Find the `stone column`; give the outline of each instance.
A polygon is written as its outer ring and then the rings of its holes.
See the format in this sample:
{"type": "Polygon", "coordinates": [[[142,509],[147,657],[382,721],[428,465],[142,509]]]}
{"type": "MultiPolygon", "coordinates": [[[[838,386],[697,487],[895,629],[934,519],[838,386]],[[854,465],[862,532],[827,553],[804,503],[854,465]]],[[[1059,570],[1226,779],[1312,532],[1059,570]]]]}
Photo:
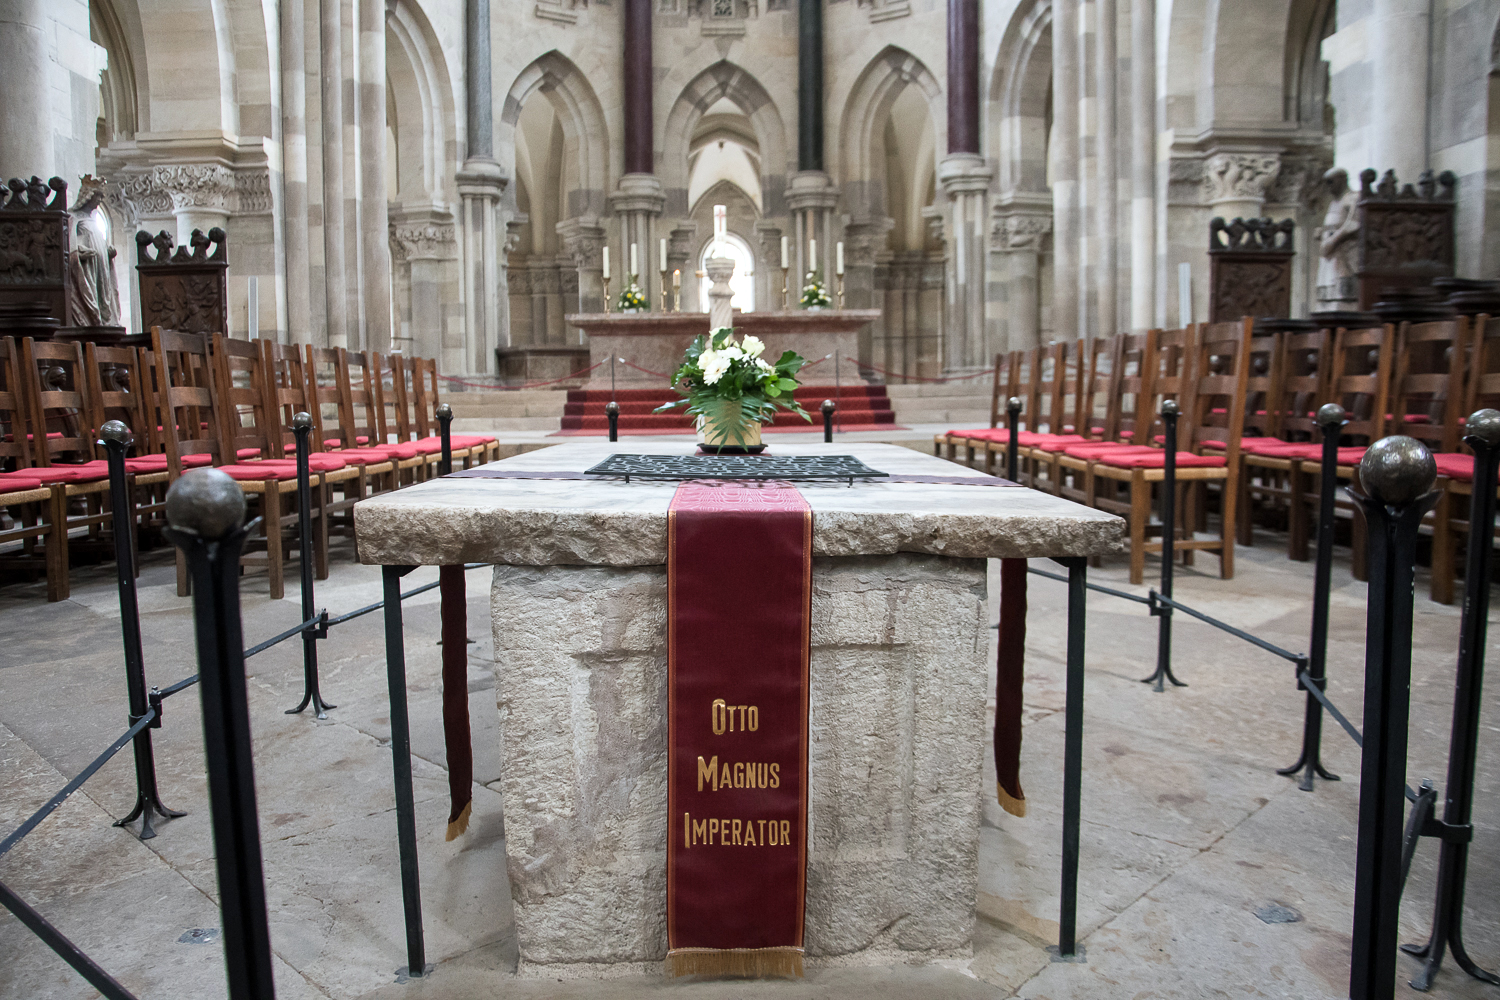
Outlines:
{"type": "Polygon", "coordinates": [[[996,350],[1014,351],[1038,346],[1041,340],[1040,311],[1040,257],[1046,235],[1052,231],[1053,221],[1051,214],[1041,210],[1028,211],[1012,206],[997,206],[990,234],[990,248],[1005,260],[1006,309],[1005,314],[1006,336],[994,346],[996,350]]]}
{"type": "Polygon", "coordinates": [[[823,55],[822,0],[800,0],[798,14],[798,171],[822,171],[824,167],[823,90],[823,55]]]}
{"type": "Polygon", "coordinates": [[[461,213],[463,234],[461,292],[465,306],[465,332],[462,341],[451,337],[445,341],[445,362],[452,371],[487,372],[493,369],[495,348],[510,345],[505,317],[508,309],[507,272],[501,265],[502,227],[500,204],[508,180],[493,156],[493,111],[492,104],[489,0],[466,0],[466,60],[467,156],[455,179],[462,204],[461,213]]]}
{"type": "Polygon", "coordinates": [[[1095,31],[1096,125],[1095,143],[1096,187],[1095,235],[1098,247],[1096,261],[1097,335],[1107,337],[1119,332],[1117,320],[1116,249],[1119,236],[1117,222],[1116,74],[1117,58],[1117,20],[1115,0],[1094,0],[1096,21],[1095,31]]]}
{"type": "Polygon", "coordinates": [[[1428,106],[1430,3],[1426,0],[1373,0],[1370,47],[1372,67],[1368,117],[1371,135],[1369,164],[1348,164],[1351,176],[1368,165],[1381,171],[1393,169],[1401,183],[1415,183],[1419,174],[1429,166],[1428,106]]]}
{"type": "MultiPolygon", "coordinates": [[[[47,51],[48,15],[45,0],[0,0],[0,92],[8,96],[0,102],[0,181],[14,177],[27,178],[35,175],[47,180],[55,171],[53,127],[50,112],[50,70],[47,51]]],[[[66,178],[72,195],[78,178],[66,178]]]]}
{"type": "MultiPolygon", "coordinates": [[[[692,251],[696,240],[696,224],[690,220],[679,220],[667,235],[668,241],[668,259],[669,269],[682,271],[681,306],[683,312],[697,312],[700,308],[698,279],[692,251]]],[[[671,277],[669,273],[669,291],[671,277]]]]}
{"type": "Polygon", "coordinates": [[[710,331],[732,325],[732,307],[731,303],[733,292],[729,284],[735,269],[735,262],[732,258],[711,257],[706,262],[706,270],[712,284],[708,292],[710,303],[710,331]]]}
{"type": "Polygon", "coordinates": [[[564,254],[571,262],[577,273],[578,294],[574,301],[564,303],[564,311],[590,313],[603,311],[602,251],[606,238],[605,228],[593,219],[570,219],[558,224],[557,228],[564,254]]]}
{"type": "Polygon", "coordinates": [[[341,0],[320,0],[320,82],[322,173],[322,226],[324,266],[326,345],[332,347],[348,347],[348,277],[345,250],[345,201],[344,180],[341,0]]]}
{"type": "Polygon", "coordinates": [[[978,154],[980,150],[979,115],[979,19],[978,0],[948,0],[947,8],[948,124],[948,152],[978,154]]]}
{"type": "Polygon", "coordinates": [[[1078,217],[1079,101],[1078,0],[1055,0],[1052,8],[1054,149],[1052,156],[1054,208],[1054,265],[1053,324],[1054,336],[1060,340],[1073,340],[1080,336],[1079,226],[1078,217]]]}
{"type": "Polygon", "coordinates": [[[987,198],[993,172],[983,158],[973,153],[952,153],[938,164],[938,183],[948,198],[951,223],[949,230],[948,293],[949,313],[946,326],[949,345],[946,355],[948,369],[958,369],[981,366],[991,350],[985,327],[985,241],[988,219],[987,198]]]}
{"type": "Polygon", "coordinates": [[[391,261],[389,252],[386,165],[386,62],[385,3],[380,0],[360,0],[358,34],[359,60],[358,108],[360,168],[359,224],[364,328],[361,343],[364,349],[387,352],[391,343],[391,261]]]}
{"type": "Polygon", "coordinates": [[[623,289],[628,278],[629,260],[629,245],[637,244],[640,285],[655,309],[659,307],[658,296],[659,247],[655,222],[662,212],[665,199],[659,179],[653,173],[628,173],[621,177],[617,190],[610,198],[611,207],[618,217],[621,245],[615,270],[622,279],[614,288],[623,289]]]}
{"type": "Polygon", "coordinates": [[[1156,91],[1155,40],[1155,0],[1131,0],[1131,203],[1130,262],[1131,284],[1130,327],[1137,332],[1155,326],[1156,279],[1157,263],[1155,241],[1156,91]]]}
{"type": "Polygon", "coordinates": [[[188,245],[193,231],[199,230],[206,234],[214,227],[227,228],[236,185],[234,172],[223,164],[200,164],[159,165],[151,170],[151,185],[169,195],[176,224],[178,245],[188,245]]]}
{"type": "Polygon", "coordinates": [[[652,71],[652,0],[624,0],[624,157],[626,174],[654,174],[653,86],[652,71]]]}
{"type": "Polygon", "coordinates": [[[455,250],[454,234],[451,222],[438,218],[392,220],[389,227],[390,243],[396,247],[410,274],[409,326],[405,337],[395,337],[392,344],[421,357],[439,358],[443,356],[444,336],[444,305],[442,295],[447,262],[453,258],[455,250]]]}
{"type": "Polygon", "coordinates": [[[279,42],[281,61],[282,178],[285,225],[285,283],[289,340],[294,343],[311,343],[310,228],[308,210],[308,172],[306,120],[305,0],[282,0],[280,11],[279,42]]]}
{"type": "Polygon", "coordinates": [[[811,270],[820,269],[831,296],[833,292],[834,237],[832,211],[838,203],[839,194],[830,177],[820,169],[799,171],[791,176],[785,199],[794,221],[793,225],[795,248],[791,255],[793,267],[791,290],[789,294],[794,306],[800,297],[804,276],[811,270]],[[809,239],[817,241],[818,261],[809,260],[809,239]]]}
{"type": "MultiPolygon", "coordinates": [[[[875,288],[876,254],[886,246],[886,235],[894,226],[894,220],[886,216],[860,218],[844,227],[846,275],[846,308],[855,309],[883,308],[884,304],[877,296],[875,288]]],[[[888,339],[886,318],[882,316],[881,320],[866,326],[859,333],[860,358],[869,361],[875,361],[890,369],[888,362],[878,361],[874,343],[878,339],[888,339]]],[[[780,273],[778,268],[777,275],[778,285],[780,273]]]]}

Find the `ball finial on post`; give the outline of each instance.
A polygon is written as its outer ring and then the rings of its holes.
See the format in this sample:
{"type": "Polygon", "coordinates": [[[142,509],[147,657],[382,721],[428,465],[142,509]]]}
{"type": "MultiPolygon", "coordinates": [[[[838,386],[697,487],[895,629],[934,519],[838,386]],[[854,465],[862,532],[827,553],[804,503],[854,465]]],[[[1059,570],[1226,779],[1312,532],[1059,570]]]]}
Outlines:
{"type": "Polygon", "coordinates": [[[117,443],[123,446],[129,446],[133,441],[133,436],[127,425],[119,420],[109,420],[102,425],[99,432],[100,442],[104,444],[117,443]]]}
{"type": "Polygon", "coordinates": [[[1476,411],[1467,418],[1464,436],[1475,438],[1489,447],[1500,447],[1500,411],[1487,408],[1476,411]]]}
{"type": "Polygon", "coordinates": [[[313,426],[313,419],[310,413],[304,411],[300,411],[293,416],[292,423],[292,427],[294,431],[310,430],[313,426]]]}
{"type": "Polygon", "coordinates": [[[1432,490],[1436,477],[1436,465],[1431,453],[1421,442],[1408,436],[1397,435],[1381,439],[1367,449],[1359,464],[1360,481],[1371,498],[1388,507],[1401,507],[1411,503],[1432,490]]]}
{"type": "Polygon", "coordinates": [[[831,399],[825,399],[822,403],[820,407],[821,412],[828,414],[834,412],[835,408],[835,402],[831,399]]]}
{"type": "Polygon", "coordinates": [[[1347,421],[1347,411],[1337,403],[1329,403],[1324,405],[1317,411],[1316,421],[1319,426],[1326,429],[1342,426],[1347,421]]]}
{"type": "Polygon", "coordinates": [[[246,501],[242,490],[228,474],[212,467],[186,472],[169,488],[166,499],[166,518],[172,529],[210,540],[219,540],[241,526],[246,512],[246,501]]]}
{"type": "Polygon", "coordinates": [[[452,420],[452,413],[451,406],[447,403],[439,403],[435,410],[436,418],[440,421],[452,420]]]}
{"type": "Polygon", "coordinates": [[[1179,415],[1180,410],[1178,402],[1174,399],[1167,399],[1162,402],[1160,410],[1160,414],[1164,417],[1170,416],[1175,417],[1179,415]]]}
{"type": "Polygon", "coordinates": [[[606,414],[611,415],[617,415],[619,412],[619,405],[616,401],[610,400],[605,407],[606,414]]]}
{"type": "Polygon", "coordinates": [[[1007,400],[1007,412],[1015,414],[1019,414],[1023,408],[1023,402],[1020,397],[1012,396],[1007,400]]]}

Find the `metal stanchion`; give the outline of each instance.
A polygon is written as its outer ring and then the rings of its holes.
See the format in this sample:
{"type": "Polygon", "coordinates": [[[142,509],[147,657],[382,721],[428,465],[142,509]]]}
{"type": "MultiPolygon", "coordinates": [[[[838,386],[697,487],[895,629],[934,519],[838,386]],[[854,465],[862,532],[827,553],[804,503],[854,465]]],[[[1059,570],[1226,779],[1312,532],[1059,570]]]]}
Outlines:
{"type": "Polygon", "coordinates": [[[608,434],[608,440],[612,443],[618,442],[619,405],[616,401],[612,400],[606,404],[605,411],[607,416],[609,429],[608,434]]]}
{"type": "Polygon", "coordinates": [[[400,579],[416,567],[412,566],[383,566],[383,594],[394,786],[408,957],[408,965],[397,970],[397,976],[424,977],[430,968],[425,961],[414,809],[414,800],[404,650],[404,634],[400,587],[400,579]]]}
{"type": "MultiPolygon", "coordinates": [[[[305,623],[315,617],[315,603],[310,476],[310,435],[314,425],[311,414],[299,411],[293,418],[292,427],[296,442],[298,481],[300,586],[302,618],[305,623]]],[[[324,701],[320,692],[317,641],[327,637],[326,613],[318,629],[302,631],[304,671],[304,694],[299,704],[284,714],[299,714],[312,703],[317,720],[327,719],[327,710],[338,707],[324,701]]]]}
{"type": "MultiPolygon", "coordinates": [[[[1319,691],[1326,691],[1326,660],[1331,584],[1331,569],[1335,524],[1335,500],[1338,441],[1348,417],[1344,408],[1336,403],[1329,403],[1318,409],[1317,420],[1323,434],[1314,590],[1307,675],[1319,691]]],[[[1306,703],[1302,752],[1295,764],[1277,771],[1283,775],[1303,774],[1298,787],[1305,792],[1313,789],[1315,775],[1329,781],[1341,780],[1339,776],[1327,770],[1320,761],[1323,708],[1317,697],[1309,691],[1306,703]]],[[[1308,686],[1299,679],[1299,690],[1308,686]]]]}
{"type": "MultiPolygon", "coordinates": [[[[1161,489],[1161,564],[1160,595],[1170,600],[1173,594],[1175,523],[1175,470],[1177,450],[1177,423],[1180,409],[1175,399],[1163,400],[1160,413],[1165,431],[1164,476],[1161,489]]],[[[1141,682],[1154,684],[1154,692],[1164,692],[1166,680],[1176,686],[1188,686],[1173,675],[1171,664],[1172,642],[1171,626],[1173,609],[1171,605],[1153,601],[1150,613],[1159,618],[1157,667],[1154,673],[1141,682]]]]}
{"type": "MultiPolygon", "coordinates": [[[[110,493],[129,710],[129,725],[134,726],[148,712],[148,696],[144,673],[144,658],[140,627],[132,541],[134,516],[134,507],[125,467],[125,451],[133,437],[123,422],[111,419],[100,428],[100,443],[106,448],[110,480],[110,493]]],[[[180,817],[186,814],[169,808],[160,801],[150,729],[160,727],[160,706],[156,719],[133,739],[137,791],[137,799],[132,811],[113,825],[122,826],[141,818],[140,840],[154,839],[153,813],[164,819],[180,817]]]]}
{"type": "Polygon", "coordinates": [[[1462,922],[1468,852],[1473,833],[1472,810],[1492,564],[1492,537],[1496,506],[1497,470],[1500,466],[1500,411],[1485,408],[1468,417],[1465,440],[1474,453],[1473,483],[1470,510],[1464,596],[1443,820],[1427,819],[1416,831],[1422,836],[1434,836],[1441,840],[1435,908],[1431,936],[1424,945],[1402,945],[1403,951],[1427,960],[1411,986],[1422,992],[1430,988],[1447,948],[1451,948],[1456,963],[1473,978],[1500,986],[1500,977],[1476,966],[1462,943],[1462,922]]]}
{"type": "Polygon", "coordinates": [[[823,422],[824,443],[833,443],[833,416],[836,409],[836,403],[831,399],[825,399],[820,406],[823,422]]]}
{"type": "Polygon", "coordinates": [[[1390,1000],[1394,997],[1409,715],[1414,572],[1418,526],[1439,495],[1431,490],[1436,476],[1435,462],[1425,446],[1411,437],[1393,436],[1378,441],[1367,450],[1359,465],[1360,482],[1370,495],[1348,490],[1366,517],[1369,571],[1362,756],[1350,981],[1350,1000],[1390,1000]]]}
{"type": "Polygon", "coordinates": [[[240,554],[248,534],[243,493],[231,477],[213,468],[187,472],[167,491],[167,537],[183,552],[191,578],[207,769],[230,1000],[270,1000],[275,997],[255,790],[238,584],[240,554]]]}
{"type": "Polygon", "coordinates": [[[435,415],[439,428],[439,434],[441,445],[439,475],[448,475],[453,471],[452,462],[451,427],[453,416],[451,406],[446,403],[439,403],[435,409],[435,415]]]}
{"type": "Polygon", "coordinates": [[[1059,940],[1056,961],[1082,961],[1083,951],[1076,941],[1078,868],[1079,861],[1081,808],[1082,734],[1084,711],[1084,665],[1086,628],[1087,558],[1074,557],[1053,560],[1068,568],[1068,600],[1066,674],[1062,858],[1059,940]]]}
{"type": "Polygon", "coordinates": [[[1012,482],[1018,482],[1019,470],[1018,459],[1018,418],[1022,410],[1023,402],[1019,397],[1011,396],[1007,402],[1008,435],[1007,454],[1007,479],[1012,482]]]}

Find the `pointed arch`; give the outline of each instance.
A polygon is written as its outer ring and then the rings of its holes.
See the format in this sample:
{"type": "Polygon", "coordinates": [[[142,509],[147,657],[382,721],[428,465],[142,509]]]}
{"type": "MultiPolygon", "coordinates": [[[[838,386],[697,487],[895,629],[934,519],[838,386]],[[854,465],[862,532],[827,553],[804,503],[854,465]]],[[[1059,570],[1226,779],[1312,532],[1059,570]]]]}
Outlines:
{"type": "MultiPolygon", "coordinates": [[[[936,150],[946,149],[946,106],[942,88],[930,70],[914,54],[891,44],[875,56],[857,78],[846,103],[837,168],[858,215],[884,215],[885,145],[883,134],[893,106],[909,86],[916,86],[927,105],[935,137],[932,169],[935,169],[936,150]]],[[[928,165],[922,164],[917,172],[928,171],[928,165]]]]}
{"type": "Polygon", "coordinates": [[[609,183],[607,155],[611,145],[608,126],[600,103],[586,76],[566,57],[555,49],[538,58],[521,71],[507,93],[496,130],[496,139],[502,162],[515,162],[516,127],[525,103],[538,93],[551,105],[563,130],[568,171],[568,217],[599,216],[606,210],[605,196],[609,183]]]}
{"type": "Polygon", "coordinates": [[[689,158],[694,132],[704,113],[721,99],[726,99],[738,107],[751,123],[759,150],[763,209],[765,216],[784,215],[784,194],[787,172],[793,168],[783,122],[774,102],[762,84],[749,72],[726,60],[721,60],[703,71],[683,88],[666,119],[658,169],[666,196],[665,215],[682,217],[688,213],[687,196],[689,176],[689,158]]]}
{"type": "Polygon", "coordinates": [[[991,118],[989,131],[990,155],[998,165],[998,187],[1003,196],[1022,192],[1043,193],[1049,190],[1047,166],[1051,123],[1052,35],[1052,0],[1036,0],[1020,5],[1003,35],[990,86],[989,105],[991,118]]]}

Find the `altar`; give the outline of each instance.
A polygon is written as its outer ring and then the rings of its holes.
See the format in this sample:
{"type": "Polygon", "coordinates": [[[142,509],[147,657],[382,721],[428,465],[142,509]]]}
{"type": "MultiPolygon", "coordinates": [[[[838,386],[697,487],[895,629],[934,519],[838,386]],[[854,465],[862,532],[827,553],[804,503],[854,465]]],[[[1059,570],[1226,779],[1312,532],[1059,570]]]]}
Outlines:
{"type": "MultiPolygon", "coordinates": [[[[660,387],[663,379],[654,372],[669,375],[677,370],[685,350],[694,338],[710,331],[709,313],[609,313],[567,314],[565,322],[589,335],[590,366],[597,364],[585,389],[607,389],[613,384],[620,388],[660,387]],[[612,377],[610,358],[623,359],[630,365],[615,364],[612,377]]],[[[881,317],[880,309],[826,310],[734,313],[732,322],[738,336],[756,336],[766,344],[765,358],[776,359],[786,350],[793,350],[808,360],[804,384],[863,384],[865,380],[858,366],[860,331],[881,317]]]]}
{"type": "MultiPolygon", "coordinates": [[[[548,448],[360,502],[355,509],[361,562],[384,565],[494,564],[492,606],[507,864],[523,975],[567,977],[658,971],[667,949],[667,604],[668,510],[678,483],[585,479],[580,474],[616,453],[688,455],[687,444],[580,442],[548,448]]],[[[997,557],[1081,557],[1114,551],[1121,545],[1121,519],[892,445],[840,443],[773,447],[776,455],[848,455],[903,482],[797,482],[811,512],[811,597],[807,761],[805,939],[809,961],[863,964],[970,956],[976,918],[979,831],[983,760],[991,745],[985,722],[990,640],[985,559],[997,557]]]]}

